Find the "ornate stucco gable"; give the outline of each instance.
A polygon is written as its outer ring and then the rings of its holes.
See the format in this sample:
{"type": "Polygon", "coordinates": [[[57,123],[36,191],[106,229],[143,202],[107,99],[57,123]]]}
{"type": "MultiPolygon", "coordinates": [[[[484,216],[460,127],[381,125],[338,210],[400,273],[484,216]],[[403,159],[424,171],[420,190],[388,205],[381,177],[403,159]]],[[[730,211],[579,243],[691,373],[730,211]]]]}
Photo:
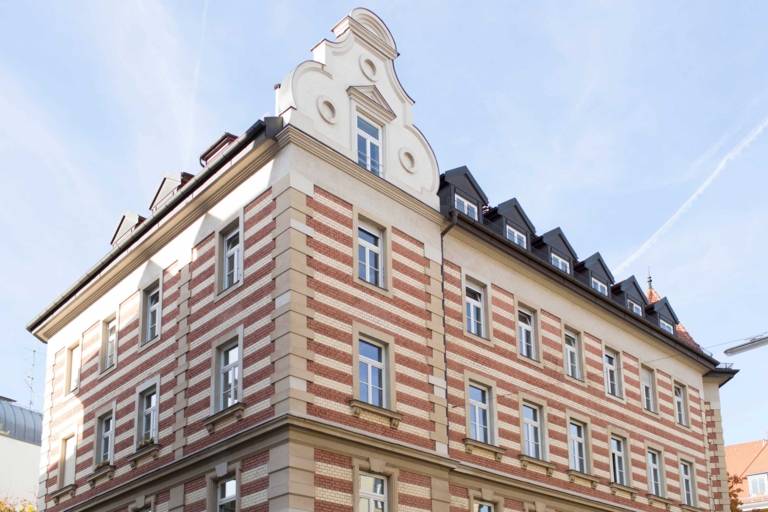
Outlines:
{"type": "Polygon", "coordinates": [[[284,79],[276,93],[276,111],[284,120],[316,138],[354,161],[358,160],[356,130],[357,116],[361,115],[381,129],[381,177],[411,194],[435,209],[439,208],[437,193],[439,174],[436,158],[428,142],[412,121],[412,100],[401,85],[394,67],[394,60],[398,54],[393,37],[380,18],[366,8],[356,8],[333,28],[335,41],[323,40],[313,48],[313,60],[302,62],[284,79]]]}

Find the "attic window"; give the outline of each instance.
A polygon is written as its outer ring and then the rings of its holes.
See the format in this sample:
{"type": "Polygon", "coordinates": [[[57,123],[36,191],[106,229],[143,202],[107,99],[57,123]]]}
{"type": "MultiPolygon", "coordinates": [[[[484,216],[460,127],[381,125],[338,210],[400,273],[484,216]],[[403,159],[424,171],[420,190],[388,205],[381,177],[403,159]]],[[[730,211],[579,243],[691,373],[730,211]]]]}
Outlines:
{"type": "Polygon", "coordinates": [[[523,248],[527,248],[527,239],[526,235],[508,224],[506,226],[506,237],[514,243],[519,246],[523,248]]]}
{"type": "Polygon", "coordinates": [[[642,307],[636,302],[631,299],[627,299],[627,306],[630,310],[633,313],[638,316],[643,316],[643,314],[642,307]]]}
{"type": "Polygon", "coordinates": [[[457,193],[455,195],[455,202],[454,204],[456,209],[475,220],[478,220],[478,211],[477,207],[474,203],[457,193]]]}
{"type": "Polygon", "coordinates": [[[570,265],[569,261],[553,252],[551,254],[551,264],[560,270],[566,273],[570,273],[570,265]]]}
{"type": "Polygon", "coordinates": [[[606,283],[592,276],[591,281],[591,287],[596,291],[604,296],[608,296],[608,288],[606,283]]]}
{"type": "Polygon", "coordinates": [[[675,334],[675,330],[674,325],[661,318],[659,320],[659,324],[661,328],[671,334],[675,334]]]}
{"type": "Polygon", "coordinates": [[[358,164],[374,174],[379,175],[381,171],[381,160],[380,151],[381,143],[380,128],[362,117],[358,115],[357,120],[357,140],[358,164]]]}

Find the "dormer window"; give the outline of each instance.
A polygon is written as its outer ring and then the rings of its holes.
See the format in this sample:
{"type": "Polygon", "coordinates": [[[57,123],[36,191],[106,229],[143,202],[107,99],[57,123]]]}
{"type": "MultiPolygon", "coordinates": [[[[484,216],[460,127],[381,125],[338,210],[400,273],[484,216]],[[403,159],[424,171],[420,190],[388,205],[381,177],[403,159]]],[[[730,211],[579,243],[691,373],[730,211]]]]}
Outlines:
{"type": "Polygon", "coordinates": [[[636,302],[631,299],[627,299],[627,306],[630,311],[634,314],[641,317],[643,316],[643,312],[642,308],[639,303],[636,302]]]}
{"type": "Polygon", "coordinates": [[[506,226],[506,237],[514,243],[519,246],[523,248],[527,248],[527,239],[526,235],[508,224],[506,226]]]}
{"type": "Polygon", "coordinates": [[[606,283],[592,276],[591,281],[591,287],[599,293],[605,296],[608,296],[608,288],[606,283]]]}
{"type": "Polygon", "coordinates": [[[551,254],[551,264],[563,272],[570,273],[570,265],[569,261],[553,252],[551,254]]]}
{"type": "Polygon", "coordinates": [[[457,210],[475,220],[478,220],[478,210],[476,204],[457,193],[455,196],[455,201],[454,205],[457,210]]]}
{"type": "Polygon", "coordinates": [[[671,334],[675,334],[675,329],[674,325],[661,318],[659,320],[659,324],[662,329],[671,334]]]}
{"type": "Polygon", "coordinates": [[[357,142],[358,164],[373,173],[379,175],[381,171],[381,132],[380,128],[358,115],[357,120],[357,142]]]}

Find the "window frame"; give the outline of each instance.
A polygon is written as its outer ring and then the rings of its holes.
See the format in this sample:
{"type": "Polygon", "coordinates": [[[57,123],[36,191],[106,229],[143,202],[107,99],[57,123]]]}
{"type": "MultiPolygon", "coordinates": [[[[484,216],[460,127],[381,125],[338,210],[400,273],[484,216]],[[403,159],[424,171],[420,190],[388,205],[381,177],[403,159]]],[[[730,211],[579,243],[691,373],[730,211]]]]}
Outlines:
{"type": "Polygon", "coordinates": [[[479,216],[480,208],[477,203],[469,199],[465,196],[457,191],[455,191],[454,194],[453,207],[462,214],[476,221],[479,221],[479,216]],[[470,207],[474,209],[474,215],[472,215],[468,212],[470,207]],[[463,207],[459,205],[463,203],[463,207]]]}
{"type": "Polygon", "coordinates": [[[517,348],[519,356],[536,362],[540,362],[539,329],[537,310],[518,303],[516,310],[516,326],[517,348]],[[531,351],[529,355],[523,349],[523,332],[530,332],[530,339],[531,351]],[[527,316],[530,320],[529,324],[522,323],[521,315],[527,316]],[[525,324],[529,327],[524,327],[525,324]]]}
{"type": "Polygon", "coordinates": [[[117,313],[102,322],[102,328],[101,343],[99,353],[99,373],[106,373],[117,367],[117,357],[119,337],[119,323],[117,313]],[[106,365],[110,346],[112,347],[112,359],[111,364],[106,365]],[[114,340],[110,340],[110,326],[114,323],[114,340]]]}
{"type": "Polygon", "coordinates": [[[645,365],[641,364],[639,377],[640,385],[640,395],[641,405],[644,411],[645,411],[657,414],[659,410],[656,379],[656,374],[655,370],[645,365]],[[644,381],[644,375],[649,375],[650,382],[648,385],[644,381]],[[650,399],[650,408],[648,405],[648,399],[650,399]],[[646,395],[647,392],[649,396],[646,395]]]}
{"type": "Polygon", "coordinates": [[[643,316],[643,309],[641,304],[637,302],[630,298],[627,298],[627,307],[630,311],[632,313],[642,318],[643,316]]]}
{"type": "Polygon", "coordinates": [[[679,461],[680,483],[680,495],[682,504],[695,507],[697,502],[696,497],[695,468],[694,464],[686,460],[680,459],[679,461]],[[687,468],[688,476],[687,474],[687,479],[683,468],[687,468]],[[690,489],[686,490],[686,481],[690,489]]]}
{"type": "Polygon", "coordinates": [[[484,512],[495,512],[495,504],[491,502],[483,501],[474,501],[472,509],[472,512],[483,512],[483,509],[480,507],[486,507],[484,512]]]}
{"type": "Polygon", "coordinates": [[[244,214],[242,209],[234,217],[229,219],[223,223],[216,233],[216,283],[217,295],[224,294],[229,291],[235,289],[243,283],[244,277],[244,237],[244,214]],[[229,273],[229,257],[230,253],[234,253],[233,266],[233,279],[231,283],[227,284],[227,276],[229,273]],[[227,241],[236,235],[238,238],[238,244],[232,249],[227,249],[227,241]]]}
{"type": "Polygon", "coordinates": [[[396,347],[394,336],[389,333],[380,330],[368,324],[355,320],[352,325],[352,334],[353,338],[352,353],[353,400],[373,408],[396,412],[397,406],[397,394],[395,374],[396,368],[394,354],[396,347]],[[387,406],[381,407],[375,406],[364,401],[360,394],[360,380],[359,369],[360,359],[359,344],[360,340],[379,345],[384,347],[385,372],[384,381],[386,383],[384,399],[387,406]]]}
{"type": "Polygon", "coordinates": [[[361,500],[366,499],[370,508],[371,501],[383,501],[383,511],[390,511],[390,484],[388,476],[382,474],[369,471],[359,471],[357,477],[357,499],[354,504],[355,510],[359,510],[361,500]],[[363,477],[371,478],[375,480],[381,480],[383,483],[383,494],[376,494],[363,490],[361,485],[363,477]]]}
{"type": "Polygon", "coordinates": [[[591,459],[589,451],[589,424],[574,418],[568,416],[567,421],[567,439],[568,449],[569,469],[575,471],[585,474],[590,474],[591,468],[591,459]],[[575,449],[581,446],[582,454],[581,459],[582,467],[573,467],[579,464],[575,458],[576,454],[575,449]],[[575,426],[581,429],[581,438],[574,438],[571,426],[575,426]]]}
{"type": "Polygon", "coordinates": [[[583,343],[580,334],[573,330],[565,328],[563,336],[563,344],[564,350],[563,354],[565,375],[582,382],[585,380],[583,343]],[[571,373],[571,355],[575,361],[575,374],[571,373]],[[568,343],[569,337],[574,341],[573,348],[568,343]]]}
{"type": "Polygon", "coordinates": [[[659,327],[664,331],[671,335],[675,335],[675,326],[671,323],[660,317],[659,318],[659,327]]]}
{"type": "Polygon", "coordinates": [[[690,414],[688,394],[687,386],[676,381],[673,381],[673,406],[674,416],[676,424],[685,427],[690,427],[690,414]],[[681,395],[679,398],[676,390],[681,389],[681,395]]]}
{"type": "Polygon", "coordinates": [[[544,406],[538,404],[526,399],[522,399],[520,405],[521,443],[521,453],[525,456],[535,459],[545,461],[547,460],[545,445],[545,435],[544,406]],[[533,430],[536,435],[534,437],[534,447],[539,451],[536,455],[529,452],[529,447],[531,443],[531,439],[529,439],[529,430],[533,430]],[[526,419],[525,410],[527,408],[536,412],[536,419],[532,420],[526,419]]]}
{"type": "Polygon", "coordinates": [[[463,289],[464,309],[463,313],[464,319],[464,329],[466,333],[486,340],[490,340],[490,330],[488,308],[488,287],[475,279],[465,276],[463,289]],[[480,331],[476,332],[470,329],[471,323],[478,324],[479,322],[480,331]],[[479,295],[481,299],[470,298],[468,292],[470,290],[479,295]],[[474,312],[479,309],[474,315],[469,315],[470,311],[474,312]]]}
{"type": "Polygon", "coordinates": [[[629,461],[631,454],[627,437],[614,433],[610,433],[609,438],[609,465],[610,479],[611,483],[627,487],[630,487],[631,477],[629,461]],[[618,453],[614,448],[614,441],[617,441],[622,450],[618,453]],[[618,472],[619,468],[621,472],[621,479],[618,478],[618,472]],[[618,458],[621,457],[621,464],[617,465],[618,458]]]}
{"type": "Polygon", "coordinates": [[[157,278],[151,282],[141,290],[140,347],[146,346],[161,338],[162,331],[162,311],[163,307],[162,286],[162,278],[157,278]],[[149,337],[150,320],[149,319],[153,308],[156,308],[156,319],[155,323],[156,331],[152,337],[149,337]],[[150,305],[150,299],[156,292],[158,295],[158,302],[154,305],[150,305]]]}
{"type": "Polygon", "coordinates": [[[373,121],[371,117],[363,114],[358,111],[355,114],[355,120],[353,124],[353,129],[355,145],[356,163],[365,170],[377,176],[383,176],[384,170],[383,153],[384,145],[384,125],[373,121]],[[372,144],[376,145],[379,157],[378,162],[378,168],[374,170],[372,167],[372,158],[370,149],[372,144]],[[378,130],[378,138],[375,138],[359,126],[361,121],[378,130]],[[360,138],[363,138],[365,145],[365,163],[361,163],[360,158],[360,138]]]}
{"type": "Polygon", "coordinates": [[[569,274],[571,273],[571,264],[570,260],[566,257],[562,256],[553,250],[550,250],[550,262],[552,266],[553,266],[562,272],[569,274]]]}
{"type": "Polygon", "coordinates": [[[383,289],[387,289],[387,270],[386,259],[387,255],[386,236],[386,229],[366,219],[358,219],[356,227],[356,259],[355,272],[358,279],[363,282],[383,289]],[[378,277],[375,281],[370,279],[369,270],[372,267],[368,264],[370,252],[376,254],[378,258],[378,277]],[[372,236],[378,238],[378,247],[374,245],[370,242],[361,238],[360,233],[361,230],[366,232],[372,236]],[[360,256],[361,248],[365,251],[366,256],[365,273],[365,277],[360,275],[360,266],[362,263],[360,256]]]}
{"type": "Polygon", "coordinates": [[[134,428],[134,448],[138,450],[146,445],[159,444],[160,402],[160,387],[159,378],[156,378],[137,387],[136,394],[136,416],[134,428]],[[147,414],[147,410],[144,405],[146,396],[151,392],[155,393],[156,399],[154,409],[154,413],[150,418],[151,422],[150,429],[150,438],[146,439],[144,427],[144,421],[147,414]]]}
{"type": "Polygon", "coordinates": [[[58,469],[57,473],[58,489],[62,489],[76,484],[77,475],[76,477],[77,469],[77,434],[73,429],[63,435],[60,439],[60,447],[58,469]],[[68,463],[67,450],[67,444],[71,439],[73,450],[73,455],[71,461],[71,467],[68,463]],[[68,482],[67,473],[71,468],[71,481],[68,482]]]}
{"type": "Polygon", "coordinates": [[[116,419],[113,407],[107,411],[97,416],[96,431],[95,429],[97,450],[95,452],[95,461],[97,466],[114,463],[114,449],[115,433],[116,419]],[[108,417],[111,423],[111,428],[108,435],[105,436],[104,423],[108,417]],[[106,458],[105,459],[103,450],[105,437],[106,437],[108,442],[106,458]]]}
{"type": "Polygon", "coordinates": [[[624,390],[621,352],[615,349],[608,347],[604,347],[603,355],[604,383],[604,390],[607,395],[619,399],[624,399],[624,390]],[[615,384],[615,393],[610,391],[610,382],[609,378],[611,370],[606,359],[608,357],[612,357],[614,362],[612,366],[613,368],[615,384]]]}
{"type": "Polygon", "coordinates": [[[76,394],[80,387],[81,382],[82,360],[82,339],[68,346],[65,353],[65,387],[66,395],[76,394]]]}
{"type": "Polygon", "coordinates": [[[386,344],[377,341],[367,337],[361,336],[356,339],[358,358],[358,362],[356,370],[358,373],[358,399],[363,402],[369,405],[385,409],[389,409],[388,398],[388,390],[390,385],[387,366],[388,360],[386,344]],[[373,369],[377,369],[380,373],[381,389],[381,404],[375,404],[372,398],[372,391],[375,387],[371,381],[372,373],[373,369]],[[380,349],[381,360],[377,361],[362,354],[360,347],[364,343],[380,349]],[[367,386],[366,397],[363,397],[362,392],[363,382],[361,372],[361,367],[363,364],[367,365],[367,386]]]}
{"type": "Polygon", "coordinates": [[[523,249],[528,249],[528,244],[527,235],[513,226],[508,222],[505,225],[505,237],[513,243],[523,249]],[[514,235],[510,237],[510,232],[514,235]]]}
{"type": "Polygon", "coordinates": [[[242,402],[243,384],[243,354],[242,329],[238,329],[237,333],[215,347],[216,368],[215,383],[215,412],[223,411],[242,402]],[[234,370],[236,374],[236,381],[234,390],[229,393],[234,395],[234,400],[230,405],[225,405],[224,385],[225,374],[234,370]],[[225,364],[224,358],[228,351],[236,347],[238,357],[236,361],[225,364]]]}
{"type": "Polygon", "coordinates": [[[758,473],[760,474],[747,475],[748,486],[748,493],[749,497],[753,497],[768,496],[768,473],[758,473]],[[753,493],[753,485],[758,486],[762,485],[765,490],[766,491],[762,494],[753,493]],[[762,481],[762,484],[758,483],[762,481]]]}
{"type": "Polygon", "coordinates": [[[231,479],[235,481],[235,495],[234,499],[235,507],[235,512],[240,512],[241,508],[242,494],[242,480],[241,461],[229,463],[225,462],[217,465],[214,470],[205,475],[207,491],[206,504],[206,512],[218,512],[221,504],[219,497],[219,485],[225,481],[231,479]]]}
{"type": "Polygon", "coordinates": [[[609,288],[607,283],[593,276],[592,276],[590,281],[591,285],[591,288],[603,296],[608,297],[609,295],[609,288]]]}
{"type": "Polygon", "coordinates": [[[646,448],[646,475],[648,486],[648,492],[654,496],[661,497],[666,497],[664,477],[664,464],[663,451],[653,448],[646,448]],[[652,461],[655,457],[655,463],[652,461]]]}
{"type": "MultiPolygon", "coordinates": [[[[490,445],[494,445],[496,441],[495,437],[493,415],[493,387],[470,380],[466,389],[467,415],[467,422],[469,426],[467,433],[467,437],[474,441],[490,445]],[[485,423],[486,439],[482,439],[477,436],[478,432],[474,425],[481,425],[477,422],[473,423],[472,419],[473,415],[473,411],[484,411],[486,424],[485,423]],[[486,402],[482,403],[472,399],[471,388],[477,389],[485,393],[486,402]]],[[[478,417],[476,413],[475,417],[478,417]]]]}

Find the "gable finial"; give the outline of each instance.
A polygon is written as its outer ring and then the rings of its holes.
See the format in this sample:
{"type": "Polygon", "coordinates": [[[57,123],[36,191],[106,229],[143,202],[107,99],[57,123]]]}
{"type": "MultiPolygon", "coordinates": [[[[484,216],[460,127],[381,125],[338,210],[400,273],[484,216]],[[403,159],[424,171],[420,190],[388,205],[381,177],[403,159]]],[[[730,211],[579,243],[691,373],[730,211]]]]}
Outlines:
{"type": "Polygon", "coordinates": [[[653,288],[653,279],[651,273],[650,267],[648,267],[648,274],[647,281],[649,290],[652,290],[653,288]]]}

